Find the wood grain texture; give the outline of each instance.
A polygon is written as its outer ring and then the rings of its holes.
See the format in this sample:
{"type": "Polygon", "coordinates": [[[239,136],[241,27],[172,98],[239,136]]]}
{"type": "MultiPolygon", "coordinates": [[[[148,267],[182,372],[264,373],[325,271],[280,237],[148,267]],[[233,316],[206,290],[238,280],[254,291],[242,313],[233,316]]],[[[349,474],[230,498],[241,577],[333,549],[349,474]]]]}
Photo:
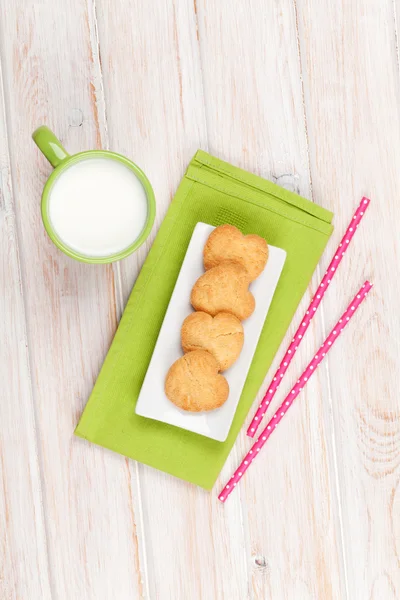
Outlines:
{"type": "Polygon", "coordinates": [[[162,0],[154,4],[131,0],[118,0],[114,4],[104,0],[97,0],[98,25],[102,70],[106,103],[106,115],[110,148],[127,155],[145,171],[153,186],[157,203],[156,221],[151,235],[144,246],[136,253],[121,264],[122,288],[123,298],[125,302],[171,200],[190,159],[199,147],[207,148],[207,137],[202,90],[202,84],[196,34],[196,22],[192,7],[183,2],[173,3],[162,0]]]}
{"type": "MultiPolygon", "coordinates": [[[[48,532],[48,550],[53,598],[136,598],[144,594],[138,562],[135,515],[131,505],[132,483],[123,458],[84,444],[73,438],[73,431],[104,357],[116,326],[115,297],[111,267],[89,267],[70,260],[57,250],[46,237],[40,218],[40,193],[50,168],[34,146],[30,136],[35,127],[44,122],[54,128],[67,148],[73,151],[99,146],[101,131],[88,10],[84,2],[74,1],[66,4],[58,2],[8,2],[0,8],[1,49],[13,185],[27,316],[27,336],[31,361],[33,396],[36,414],[44,513],[48,532]]],[[[22,596],[15,587],[9,598],[42,598],[40,593],[22,596]]],[[[26,458],[20,478],[29,477],[29,462],[26,458]]],[[[14,428],[19,427],[18,412],[15,412],[14,428]]],[[[26,561],[25,570],[38,568],[26,561]]],[[[36,528],[40,528],[40,513],[38,509],[36,528]]],[[[14,569],[24,569],[16,559],[14,569]]],[[[25,525],[16,519],[16,527],[25,525]]],[[[26,387],[30,380],[21,378],[26,387]]],[[[30,423],[30,437],[34,433],[30,423]]]]}
{"type": "Polygon", "coordinates": [[[347,257],[326,300],[329,326],[338,307],[343,305],[345,297],[368,275],[375,284],[373,295],[359,315],[357,324],[334,350],[329,362],[331,397],[341,507],[348,597],[357,600],[385,598],[389,600],[400,597],[399,546],[400,411],[399,400],[399,282],[394,274],[399,258],[398,226],[400,214],[397,201],[400,167],[399,73],[396,67],[396,42],[392,1],[373,3],[360,0],[342,5],[340,12],[330,3],[305,2],[298,0],[298,9],[307,121],[310,141],[311,170],[314,195],[325,199],[336,214],[336,227],[345,228],[355,196],[368,195],[374,200],[354,242],[351,257],[347,257]]]}
{"type": "Polygon", "coordinates": [[[35,417],[30,372],[23,297],[18,250],[18,240],[15,218],[15,207],[12,188],[2,78],[0,70],[0,341],[0,369],[1,391],[0,414],[0,476],[1,480],[0,505],[0,592],[1,598],[42,598],[46,600],[51,598],[51,589],[47,548],[45,519],[43,513],[35,417]]]}
{"type": "MultiPolygon", "coordinates": [[[[6,383],[0,398],[0,597],[9,600],[132,600],[145,599],[206,600],[390,600],[400,597],[400,519],[399,284],[398,193],[400,166],[399,0],[356,0],[338,5],[327,0],[288,0],[233,3],[223,0],[141,2],[137,0],[8,1],[0,7],[0,58],[4,84],[0,88],[0,374],[6,383]],[[376,289],[298,402],[226,505],[217,502],[217,492],[250,444],[242,432],[212,494],[72,437],[74,429],[106,353],[128,295],[189,160],[199,146],[334,210],[336,231],[320,266],[324,268],[362,193],[371,196],[372,204],[334,283],[288,375],[287,390],[361,280],[369,275],[376,289]],[[52,127],[70,152],[102,146],[127,155],[143,168],[154,186],[157,204],[156,224],[147,243],[133,256],[114,267],[81,265],[60,254],[46,237],[40,218],[40,192],[51,169],[29,139],[34,128],[43,122],[52,127]]],[[[319,277],[317,272],[299,311],[304,310],[319,277]]],[[[285,341],[289,341],[299,320],[295,319],[285,341]]]]}

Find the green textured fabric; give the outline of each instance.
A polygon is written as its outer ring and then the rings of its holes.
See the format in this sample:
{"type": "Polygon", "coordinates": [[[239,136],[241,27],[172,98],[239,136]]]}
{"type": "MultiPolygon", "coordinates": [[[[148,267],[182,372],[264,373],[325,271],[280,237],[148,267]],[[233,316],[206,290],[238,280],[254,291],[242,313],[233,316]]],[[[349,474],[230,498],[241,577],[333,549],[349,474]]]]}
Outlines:
{"type": "Polygon", "coordinates": [[[227,457],[300,301],[332,231],[332,213],[293,193],[213,157],[199,150],[192,160],[174,198],[133,289],[114,339],[89,400],[75,432],[78,436],[210,490],[227,457]],[[182,429],[135,415],[135,406],[168,304],[195,225],[200,221],[215,225],[229,223],[239,227],[245,233],[255,233],[265,238],[268,243],[286,250],[287,260],[263,329],[228,438],[222,443],[182,429]]]}

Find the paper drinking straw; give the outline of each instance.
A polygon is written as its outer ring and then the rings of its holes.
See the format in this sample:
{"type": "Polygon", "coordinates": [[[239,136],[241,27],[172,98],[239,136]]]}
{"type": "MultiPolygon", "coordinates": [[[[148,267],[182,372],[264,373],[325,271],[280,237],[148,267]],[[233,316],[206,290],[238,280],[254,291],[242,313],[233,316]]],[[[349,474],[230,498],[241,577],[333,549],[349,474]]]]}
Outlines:
{"type": "Polygon", "coordinates": [[[366,281],[357,293],[343,314],[306,368],[273,417],[264,429],[259,437],[245,457],[218,497],[221,502],[225,502],[244,474],[252,462],[282,419],[294,401],[315,371],[349,321],[372,287],[372,284],[366,281]]]}
{"type": "Polygon", "coordinates": [[[248,428],[247,433],[248,437],[254,437],[257,429],[280,384],[283,377],[287,370],[292,359],[301,343],[302,339],[310,324],[324,295],[332,280],[341,261],[370,202],[369,198],[363,197],[349,224],[343,237],[315,294],[303,317],[299,327],[282,360],[274,376],[272,381],[263,398],[248,428]]]}

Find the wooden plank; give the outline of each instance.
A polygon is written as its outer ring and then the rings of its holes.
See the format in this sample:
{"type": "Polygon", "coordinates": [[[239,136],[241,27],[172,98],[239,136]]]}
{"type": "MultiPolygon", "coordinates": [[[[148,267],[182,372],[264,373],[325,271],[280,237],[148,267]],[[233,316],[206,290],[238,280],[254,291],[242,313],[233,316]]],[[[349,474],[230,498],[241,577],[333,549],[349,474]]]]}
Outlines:
{"type": "MultiPolygon", "coordinates": [[[[57,251],[46,236],[40,218],[39,203],[41,190],[51,168],[28,139],[36,125],[46,122],[56,131],[71,152],[100,146],[105,125],[98,97],[99,86],[94,41],[93,5],[74,0],[66,4],[58,0],[54,2],[10,2],[0,7],[0,20],[5,92],[18,233],[21,241],[21,257],[27,315],[27,334],[32,366],[32,379],[42,467],[43,505],[47,524],[49,557],[52,575],[54,597],[88,599],[144,597],[146,587],[139,562],[137,529],[140,519],[131,500],[134,483],[125,459],[73,439],[73,431],[91,389],[116,327],[116,313],[113,274],[111,267],[78,264],[57,251]]],[[[37,569],[31,586],[45,585],[46,574],[41,564],[14,561],[15,577],[22,589],[28,572],[37,569]]],[[[30,531],[40,531],[41,516],[38,510],[30,531]]],[[[47,597],[45,588],[42,594],[23,594],[17,597],[47,597]]],[[[34,459],[26,456],[25,474],[30,460],[34,471],[34,459]]],[[[28,393],[28,382],[22,382],[24,393],[28,393]]],[[[14,497],[15,511],[19,504],[14,497]]]]}
{"type": "MultiPolygon", "coordinates": [[[[159,2],[155,4],[123,0],[112,3],[100,0],[97,4],[101,55],[106,101],[106,109],[110,147],[129,156],[143,168],[153,184],[157,202],[156,224],[148,243],[132,257],[121,264],[123,302],[127,298],[133,282],[190,159],[198,147],[207,148],[207,138],[195,14],[192,6],[187,3],[159,2]]],[[[213,497],[197,488],[151,469],[139,465],[140,483],[143,501],[144,527],[147,549],[150,598],[246,598],[248,594],[247,562],[239,496],[224,510],[213,497]]]]}
{"type": "Polygon", "coordinates": [[[199,147],[207,148],[207,137],[203,103],[195,19],[191,7],[176,5],[163,1],[154,6],[145,6],[136,0],[119,0],[112,5],[104,0],[97,2],[102,70],[105,92],[109,142],[110,148],[128,156],[142,168],[148,176],[154,189],[157,205],[156,221],[151,235],[142,248],[131,257],[121,263],[124,304],[127,299],[140,268],[151,246],[153,239],[190,159],[199,147]]]}
{"type": "Polygon", "coordinates": [[[343,526],[348,598],[352,600],[381,599],[389,600],[400,597],[399,541],[399,458],[400,454],[399,351],[399,283],[396,275],[399,257],[399,235],[398,187],[400,167],[400,86],[392,1],[373,2],[362,0],[337,5],[326,0],[319,2],[297,0],[307,120],[310,144],[311,170],[314,195],[329,205],[335,212],[336,228],[343,229],[361,195],[370,195],[372,203],[355,239],[351,254],[344,263],[326,300],[327,325],[331,324],[357,286],[368,276],[375,284],[373,295],[363,307],[354,324],[334,350],[330,362],[331,405],[343,526]]]}
{"type": "MultiPolygon", "coordinates": [[[[261,1],[239,5],[215,0],[198,0],[197,5],[209,143],[211,151],[231,162],[257,173],[307,197],[311,197],[306,130],[304,116],[296,31],[296,16],[291,2],[267,3],[261,1]]],[[[329,443],[330,429],[321,395],[324,379],[322,371],[316,377],[277,435],[272,437],[264,453],[246,476],[242,486],[243,516],[248,533],[251,553],[247,558],[252,564],[252,594],[254,598],[343,598],[341,580],[340,520],[336,510],[334,487],[330,479],[331,461],[329,443]]],[[[320,340],[321,320],[318,316],[301,352],[290,373],[297,373],[320,340]]],[[[236,445],[237,454],[243,455],[250,443],[243,432],[236,445]]],[[[231,473],[227,466],[221,478],[221,484],[231,473]]],[[[294,334],[291,329],[285,341],[294,334]]],[[[283,395],[278,393],[277,404],[283,395]]]]}
{"type": "Polygon", "coordinates": [[[0,423],[0,476],[1,482],[0,505],[0,597],[5,598],[51,598],[51,587],[48,564],[45,522],[43,515],[39,462],[34,411],[27,346],[24,307],[18,251],[18,239],[15,220],[15,208],[13,199],[2,78],[0,70],[0,291],[0,378],[1,382],[0,423]]]}

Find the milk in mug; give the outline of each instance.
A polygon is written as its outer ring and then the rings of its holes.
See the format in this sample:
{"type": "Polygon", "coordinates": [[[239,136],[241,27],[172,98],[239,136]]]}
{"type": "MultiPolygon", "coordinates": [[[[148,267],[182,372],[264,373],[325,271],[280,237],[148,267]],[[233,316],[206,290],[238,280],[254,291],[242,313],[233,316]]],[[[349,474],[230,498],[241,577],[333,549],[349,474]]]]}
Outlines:
{"type": "Polygon", "coordinates": [[[61,173],[51,188],[48,203],[48,216],[54,231],[63,243],[71,249],[88,257],[103,257],[119,253],[129,247],[140,235],[146,224],[148,209],[148,204],[144,187],[133,171],[121,162],[110,158],[96,157],[82,160],[70,166],[61,173]]]}

